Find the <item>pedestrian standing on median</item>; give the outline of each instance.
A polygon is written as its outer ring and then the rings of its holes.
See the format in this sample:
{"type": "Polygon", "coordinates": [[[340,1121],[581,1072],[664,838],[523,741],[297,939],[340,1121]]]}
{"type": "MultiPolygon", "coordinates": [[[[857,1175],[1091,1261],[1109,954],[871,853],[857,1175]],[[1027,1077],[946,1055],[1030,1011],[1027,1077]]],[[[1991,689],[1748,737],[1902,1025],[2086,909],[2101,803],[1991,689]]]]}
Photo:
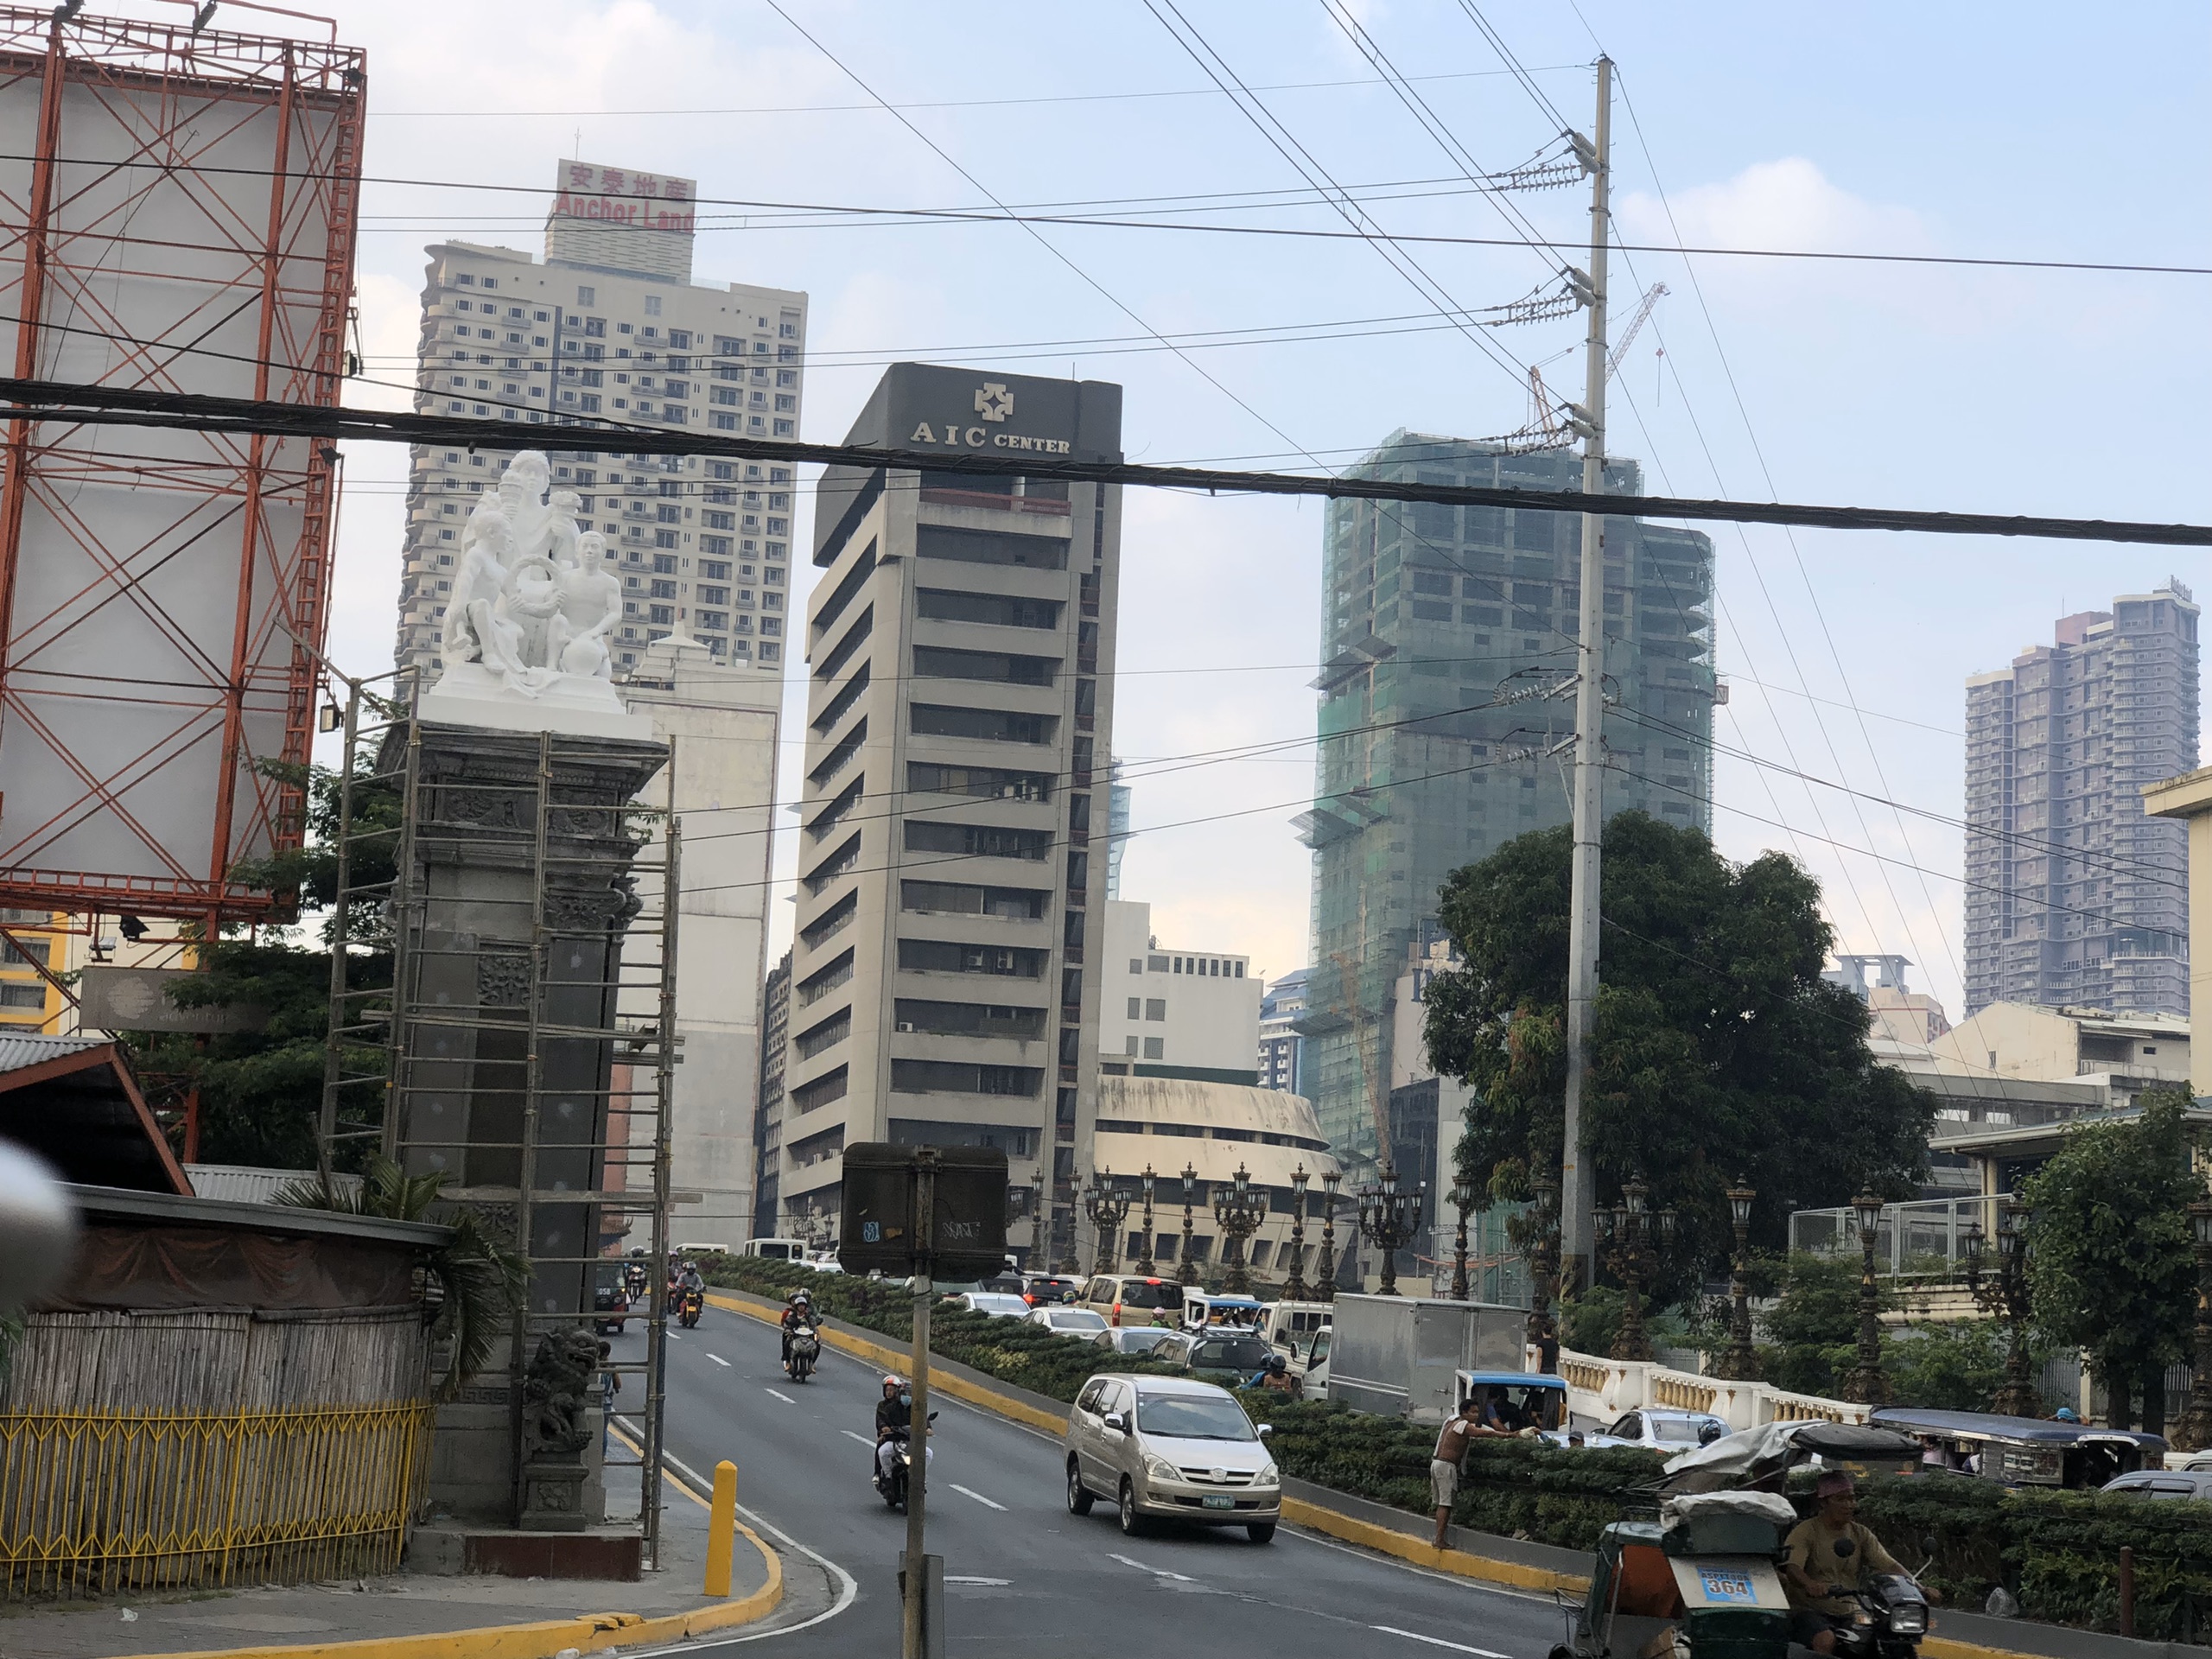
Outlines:
{"type": "Polygon", "coordinates": [[[1431,1469],[1433,1499],[1435,1509],[1434,1548],[1440,1551],[1445,1548],[1462,1464],[1470,1439],[1479,1431],[1471,1399],[1462,1400],[1456,1414],[1442,1426],[1433,1455],[1431,1469]]]}

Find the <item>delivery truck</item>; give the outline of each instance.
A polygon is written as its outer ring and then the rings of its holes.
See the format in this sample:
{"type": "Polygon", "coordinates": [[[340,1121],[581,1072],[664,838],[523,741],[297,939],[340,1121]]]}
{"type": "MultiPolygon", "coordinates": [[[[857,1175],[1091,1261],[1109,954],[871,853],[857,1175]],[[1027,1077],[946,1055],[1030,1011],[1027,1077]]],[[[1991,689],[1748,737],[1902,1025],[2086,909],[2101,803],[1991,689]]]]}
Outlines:
{"type": "Polygon", "coordinates": [[[1333,1338],[1329,1357],[1328,1397],[1361,1411],[1402,1417],[1423,1424],[1440,1424],[1456,1410],[1457,1376],[1461,1370],[1516,1371],[1523,1370],[1527,1309],[1451,1300],[1340,1294],[1333,1301],[1333,1338]]]}

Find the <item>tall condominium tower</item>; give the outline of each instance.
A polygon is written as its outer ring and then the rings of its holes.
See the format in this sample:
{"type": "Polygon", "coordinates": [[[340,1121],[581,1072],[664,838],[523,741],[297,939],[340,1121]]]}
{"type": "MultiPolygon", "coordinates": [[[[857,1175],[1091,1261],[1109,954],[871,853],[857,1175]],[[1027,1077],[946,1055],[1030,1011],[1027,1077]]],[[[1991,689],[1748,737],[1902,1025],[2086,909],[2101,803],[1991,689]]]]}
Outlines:
{"type": "Polygon", "coordinates": [[[542,263],[518,251],[452,241],[429,247],[415,406],[417,412],[480,419],[503,426],[496,447],[413,446],[397,653],[399,664],[435,669],[463,527],[474,501],[519,448],[552,452],[555,488],[576,492],[581,527],[603,537],[606,566],[621,580],[626,606],[614,644],[617,670],[632,670],[652,639],[687,633],[726,663],[782,671],[791,522],[791,467],[625,454],[620,429],[693,429],[753,437],[795,437],[800,416],[807,298],[803,293],[736,284],[715,289],[690,284],[693,181],[563,161],[542,263]]]}
{"type": "Polygon", "coordinates": [[[2186,824],[2145,815],[2140,788],[2198,766],[2199,609],[2180,582],[2171,580],[2154,593],[2116,597],[2112,612],[2078,613],[2056,622],[2053,645],[2029,648],[2005,668],[1967,681],[1966,1014],[1998,1001],[2187,1015],[2189,1007],[2186,824]]]}
{"type": "MultiPolygon", "coordinates": [[[[1572,695],[1542,696],[1574,672],[1580,598],[1580,516],[1547,511],[1335,500],[1326,512],[1317,803],[1296,822],[1314,855],[1312,962],[1297,1028],[1307,1037],[1300,1079],[1332,1146],[1349,1163],[1374,1156],[1392,1084],[1395,988],[1448,874],[1518,835],[1572,817],[1557,747],[1573,734],[1572,695]]],[[[1709,830],[1712,713],[1716,690],[1712,651],[1713,546],[1707,536],[1624,518],[1605,519],[1606,814],[1639,808],[1671,824],[1709,830]]],[[[1580,461],[1565,453],[1508,454],[1500,446],[1398,431],[1354,469],[1354,476],[1399,481],[1560,490],[1580,488],[1580,461]]],[[[1640,493],[1640,467],[1618,460],[1605,468],[1609,493],[1640,493]]]]}
{"type": "Polygon", "coordinates": [[[842,1147],[854,1141],[999,1146],[1020,1188],[1050,1159],[1057,1237],[1071,1237],[1075,1148],[1095,1119],[1106,830],[1115,639],[1120,518],[1119,488],[1024,475],[1025,457],[1119,458],[1119,387],[905,363],[888,369],[846,440],[1002,458],[1004,474],[828,468],[817,492],[813,560],[818,570],[804,641],[810,669],[785,1089],[776,1187],[786,1236],[839,1209],[842,1147]]]}

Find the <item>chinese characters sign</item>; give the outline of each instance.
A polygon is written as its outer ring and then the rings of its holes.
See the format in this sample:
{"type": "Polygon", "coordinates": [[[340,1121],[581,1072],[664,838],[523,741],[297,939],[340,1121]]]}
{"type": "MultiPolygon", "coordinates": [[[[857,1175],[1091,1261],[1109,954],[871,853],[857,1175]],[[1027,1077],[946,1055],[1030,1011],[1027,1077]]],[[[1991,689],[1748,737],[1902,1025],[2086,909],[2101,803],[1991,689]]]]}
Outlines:
{"type": "Polygon", "coordinates": [[[552,216],[600,223],[608,227],[646,229],[691,234],[696,227],[696,181],[575,161],[561,162],[552,216]]]}

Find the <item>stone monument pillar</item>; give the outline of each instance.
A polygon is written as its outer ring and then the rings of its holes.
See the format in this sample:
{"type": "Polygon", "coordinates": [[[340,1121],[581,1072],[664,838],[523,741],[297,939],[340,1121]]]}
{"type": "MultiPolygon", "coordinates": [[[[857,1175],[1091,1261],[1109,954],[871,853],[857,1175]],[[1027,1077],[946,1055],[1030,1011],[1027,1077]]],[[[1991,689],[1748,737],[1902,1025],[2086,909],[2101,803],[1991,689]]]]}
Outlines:
{"type": "MultiPolygon", "coordinates": [[[[421,696],[415,722],[395,730],[409,784],[405,868],[401,871],[391,1151],[410,1173],[444,1173],[448,1198],[467,1205],[532,1265],[526,1317],[502,1361],[441,1417],[430,1496],[463,1517],[550,1530],[578,1530],[598,1521],[596,1339],[589,1319],[601,1245],[599,1194],[608,1186],[610,1089],[624,1009],[620,994],[625,938],[640,909],[632,867],[652,828],[633,805],[670,756],[648,720],[625,712],[611,683],[606,634],[621,609],[619,584],[601,568],[597,535],[578,533],[574,495],[548,489],[545,456],[524,452],[471,514],[447,622],[444,675],[421,696]]],[[[649,1172],[624,1171],[632,1193],[649,1172]]]]}

